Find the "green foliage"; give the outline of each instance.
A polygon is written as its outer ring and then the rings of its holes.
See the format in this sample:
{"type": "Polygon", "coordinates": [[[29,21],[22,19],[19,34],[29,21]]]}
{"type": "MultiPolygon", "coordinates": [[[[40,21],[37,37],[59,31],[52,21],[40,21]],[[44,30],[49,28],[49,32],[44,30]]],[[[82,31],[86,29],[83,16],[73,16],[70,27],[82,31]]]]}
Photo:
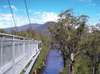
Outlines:
{"type": "MultiPolygon", "coordinates": [[[[47,56],[49,50],[48,46],[49,45],[45,43],[49,42],[47,40],[49,39],[45,38],[45,40],[42,45],[42,49],[37,59],[36,63],[35,63],[31,72],[31,74],[35,71],[33,70],[43,69],[43,68],[45,65],[46,56],[47,56]],[[44,44],[45,44],[45,45],[44,46],[44,44]]],[[[44,39],[44,38],[43,37],[43,39],[44,39]]]]}
{"type": "MultiPolygon", "coordinates": [[[[72,14],[74,13],[70,10],[66,10],[66,11],[60,14],[60,16],[59,20],[53,27],[49,28],[52,38],[52,40],[54,44],[55,45],[59,45],[56,47],[61,50],[63,55],[64,61],[64,65],[71,64],[72,64],[72,67],[75,64],[75,66],[74,66],[76,71],[79,70],[76,68],[80,67],[80,72],[75,74],[92,74],[90,73],[89,73],[90,69],[93,68],[94,68],[94,71],[91,70],[92,71],[90,72],[95,72],[93,74],[96,74],[96,72],[98,68],[97,68],[99,64],[97,63],[100,63],[100,26],[98,26],[98,28],[93,26],[91,29],[91,32],[87,24],[88,18],[88,16],[84,15],[78,16],[78,17],[72,14]],[[80,55],[82,54],[88,58],[88,60],[85,60],[83,61],[84,58],[83,57],[79,57],[76,61],[76,57],[80,55]],[[88,68],[88,62],[92,63],[91,64],[90,68],[88,68]],[[71,58],[71,54],[73,54],[73,60],[71,58]],[[71,62],[67,63],[68,59],[71,62]],[[76,63],[73,63],[73,62],[74,61],[76,63]]],[[[74,69],[74,68],[72,69],[73,71],[74,69]]]]}
{"type": "Polygon", "coordinates": [[[4,29],[0,29],[0,33],[5,33],[4,29]]]}
{"type": "Polygon", "coordinates": [[[98,71],[100,74],[100,64],[99,62],[98,71]]]}
{"type": "Polygon", "coordinates": [[[91,62],[87,57],[83,55],[79,55],[79,57],[78,55],[74,64],[74,74],[92,74],[91,69],[91,62]]]}
{"type": "Polygon", "coordinates": [[[29,38],[34,38],[32,39],[40,40],[42,35],[37,32],[33,31],[35,30],[28,29],[25,31],[18,31],[20,32],[12,31],[11,34],[12,34],[24,37],[29,38]]]}
{"type": "Polygon", "coordinates": [[[34,69],[36,69],[40,67],[44,66],[44,62],[46,58],[46,56],[48,52],[48,50],[49,50],[47,46],[43,46],[40,54],[35,65],[34,64],[34,69]]]}
{"type": "Polygon", "coordinates": [[[68,74],[68,70],[67,67],[68,66],[64,67],[63,71],[59,73],[62,74],[68,74]]]}

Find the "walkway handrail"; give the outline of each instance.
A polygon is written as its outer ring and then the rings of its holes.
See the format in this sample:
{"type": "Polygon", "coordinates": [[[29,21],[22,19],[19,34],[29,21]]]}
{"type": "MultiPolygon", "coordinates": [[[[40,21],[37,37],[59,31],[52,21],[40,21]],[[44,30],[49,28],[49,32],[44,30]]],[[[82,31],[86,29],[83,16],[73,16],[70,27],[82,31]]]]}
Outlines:
{"type": "Polygon", "coordinates": [[[41,42],[41,41],[30,39],[23,37],[9,34],[1,33],[0,34],[0,74],[19,74],[26,65],[31,59],[34,59],[34,61],[36,60],[32,57],[35,55],[38,55],[37,52],[40,52],[39,45],[41,42]]]}
{"type": "Polygon", "coordinates": [[[18,39],[16,38],[20,39],[24,39],[25,40],[26,39],[27,40],[31,39],[29,38],[16,35],[9,34],[5,33],[0,33],[0,37],[7,37],[14,38],[18,39]]]}

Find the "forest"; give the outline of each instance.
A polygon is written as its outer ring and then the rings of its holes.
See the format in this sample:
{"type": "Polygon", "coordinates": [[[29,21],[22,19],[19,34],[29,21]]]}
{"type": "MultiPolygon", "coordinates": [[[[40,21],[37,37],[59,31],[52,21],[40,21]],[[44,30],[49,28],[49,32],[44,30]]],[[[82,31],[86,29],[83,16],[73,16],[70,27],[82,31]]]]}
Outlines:
{"type": "Polygon", "coordinates": [[[64,62],[64,71],[60,73],[63,74],[100,74],[100,23],[95,24],[97,25],[88,24],[88,22],[89,16],[85,15],[75,16],[72,10],[67,10],[63,12],[58,16],[60,17],[56,24],[54,26],[50,27],[49,28],[50,33],[52,40],[52,46],[53,46],[59,49],[62,53],[63,58],[64,62]]]}

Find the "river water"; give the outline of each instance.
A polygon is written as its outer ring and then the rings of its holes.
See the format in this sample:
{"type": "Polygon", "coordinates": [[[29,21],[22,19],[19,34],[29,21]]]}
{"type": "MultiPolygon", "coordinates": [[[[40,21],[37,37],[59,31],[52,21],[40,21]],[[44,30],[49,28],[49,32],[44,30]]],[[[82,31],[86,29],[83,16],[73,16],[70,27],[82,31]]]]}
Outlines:
{"type": "Polygon", "coordinates": [[[50,50],[47,56],[46,63],[46,65],[43,71],[43,74],[59,74],[60,70],[61,72],[63,68],[63,59],[61,55],[61,52],[55,49],[54,50],[50,50]]]}

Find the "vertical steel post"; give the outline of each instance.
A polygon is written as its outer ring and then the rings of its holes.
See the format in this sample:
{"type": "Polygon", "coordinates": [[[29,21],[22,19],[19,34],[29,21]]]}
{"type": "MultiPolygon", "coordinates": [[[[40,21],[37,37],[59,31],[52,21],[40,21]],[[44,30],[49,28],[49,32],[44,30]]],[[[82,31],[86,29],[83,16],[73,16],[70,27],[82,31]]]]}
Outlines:
{"type": "Polygon", "coordinates": [[[12,52],[13,60],[12,58],[13,64],[13,73],[15,74],[15,46],[14,37],[13,35],[12,42],[12,52]]]}
{"type": "Polygon", "coordinates": [[[25,39],[22,40],[23,44],[23,53],[25,57],[25,39]]]}
{"type": "Polygon", "coordinates": [[[1,39],[1,67],[3,64],[3,36],[1,39]]]}

